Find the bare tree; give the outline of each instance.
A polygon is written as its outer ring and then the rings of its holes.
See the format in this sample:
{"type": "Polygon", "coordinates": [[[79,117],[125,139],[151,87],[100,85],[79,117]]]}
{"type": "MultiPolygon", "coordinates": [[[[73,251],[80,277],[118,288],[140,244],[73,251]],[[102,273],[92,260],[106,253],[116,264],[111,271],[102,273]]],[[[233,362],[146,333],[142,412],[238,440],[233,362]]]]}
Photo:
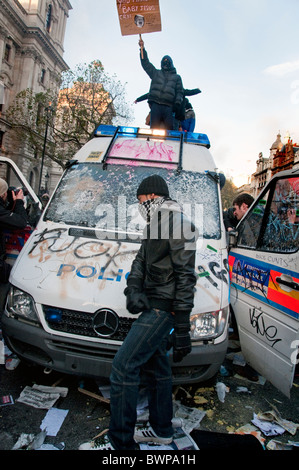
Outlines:
{"type": "Polygon", "coordinates": [[[73,71],[69,70],[63,73],[61,79],[61,86],[58,96],[54,96],[50,91],[35,94],[29,89],[23,91],[18,94],[7,112],[7,118],[16,136],[16,145],[23,140],[32,148],[32,154],[41,155],[44,146],[45,134],[48,136],[45,148],[45,155],[63,167],[66,161],[70,159],[85,143],[93,137],[95,129],[101,124],[126,124],[132,119],[132,110],[125,100],[125,86],[113,76],[107,75],[100,61],[94,61],[89,64],[77,65],[73,71]]]}
{"type": "Polygon", "coordinates": [[[221,197],[223,210],[225,210],[232,206],[232,203],[237,194],[237,188],[234,184],[232,180],[233,179],[226,179],[225,185],[224,186],[221,191],[221,197]]]}

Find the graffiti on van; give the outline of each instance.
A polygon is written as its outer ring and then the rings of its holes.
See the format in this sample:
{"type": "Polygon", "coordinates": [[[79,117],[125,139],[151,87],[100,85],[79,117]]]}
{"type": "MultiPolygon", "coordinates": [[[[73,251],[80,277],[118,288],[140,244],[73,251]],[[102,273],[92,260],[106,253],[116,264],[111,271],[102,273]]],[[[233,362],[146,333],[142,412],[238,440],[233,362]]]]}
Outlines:
{"type": "MultiPolygon", "coordinates": [[[[98,270],[93,266],[91,265],[82,265],[78,267],[74,265],[70,264],[61,264],[58,270],[57,275],[59,277],[63,276],[67,273],[73,273],[80,278],[85,279],[89,279],[96,276],[97,280],[103,280],[120,282],[122,280],[123,276],[123,269],[119,269],[115,275],[110,274],[106,276],[106,268],[102,267],[98,270]]],[[[124,277],[127,278],[130,272],[127,272],[124,277]]]]}
{"type": "Polygon", "coordinates": [[[270,343],[272,348],[279,342],[283,340],[279,338],[276,338],[278,331],[276,325],[266,325],[266,321],[262,311],[258,310],[254,307],[255,308],[249,309],[250,323],[255,332],[266,339],[270,343]]]}
{"type": "MultiPolygon", "coordinates": [[[[36,234],[28,255],[32,259],[36,259],[40,263],[48,261],[53,256],[61,260],[57,270],[56,276],[62,279],[71,274],[81,279],[94,279],[119,282],[123,279],[126,279],[129,273],[123,269],[122,263],[129,258],[132,261],[138,250],[138,245],[133,248],[128,247],[127,243],[116,240],[112,242],[99,240],[95,239],[82,241],[82,237],[78,236],[68,237],[68,228],[61,228],[49,229],[47,228],[36,234]],[[101,260],[101,264],[96,266],[92,264],[93,260],[101,260]]],[[[224,282],[227,286],[229,282],[229,271],[228,260],[225,258],[222,265],[220,254],[216,252],[208,245],[207,249],[200,252],[200,264],[197,265],[196,272],[198,279],[198,283],[202,286],[206,279],[209,286],[219,290],[221,282],[224,282]]]]}
{"type": "Polygon", "coordinates": [[[94,259],[102,256],[106,257],[103,268],[105,271],[109,267],[118,269],[117,258],[136,255],[137,249],[130,249],[126,250],[126,244],[116,240],[114,243],[104,242],[100,240],[90,240],[79,243],[80,237],[68,237],[66,240],[64,236],[66,234],[68,229],[62,228],[57,228],[55,229],[46,229],[36,235],[36,239],[33,243],[32,247],[29,253],[29,258],[38,258],[39,263],[48,260],[54,254],[59,256],[61,254],[64,258],[68,254],[77,259],[94,259]]]}
{"type": "MultiPolygon", "coordinates": [[[[109,157],[115,157],[127,159],[132,159],[131,164],[139,165],[138,160],[146,160],[148,166],[150,161],[176,162],[178,162],[179,155],[177,151],[175,151],[173,146],[162,142],[146,140],[126,139],[118,141],[114,144],[109,154],[109,157]]],[[[109,163],[109,158],[107,162],[109,163]]]]}

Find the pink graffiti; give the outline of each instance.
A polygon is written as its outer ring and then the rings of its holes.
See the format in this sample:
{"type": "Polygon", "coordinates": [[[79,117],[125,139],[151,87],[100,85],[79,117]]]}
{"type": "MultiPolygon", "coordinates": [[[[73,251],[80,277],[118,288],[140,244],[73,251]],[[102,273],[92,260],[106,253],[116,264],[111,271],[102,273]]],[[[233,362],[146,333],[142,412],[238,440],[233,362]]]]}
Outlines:
{"type": "MultiPolygon", "coordinates": [[[[130,159],[130,164],[138,164],[138,159],[148,160],[150,162],[157,162],[161,163],[174,162],[178,162],[178,157],[172,146],[164,143],[165,142],[145,141],[139,141],[135,139],[128,139],[120,142],[116,142],[111,149],[109,156],[107,163],[112,163],[112,157],[120,157],[124,159],[130,159]]],[[[122,161],[118,161],[118,163],[124,163],[123,159],[122,161]]]]}

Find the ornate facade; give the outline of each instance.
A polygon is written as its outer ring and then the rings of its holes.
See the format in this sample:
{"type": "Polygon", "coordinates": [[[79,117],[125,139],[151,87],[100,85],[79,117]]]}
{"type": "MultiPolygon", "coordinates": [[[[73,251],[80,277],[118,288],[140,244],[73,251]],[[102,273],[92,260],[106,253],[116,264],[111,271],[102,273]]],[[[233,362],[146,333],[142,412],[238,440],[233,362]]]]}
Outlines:
{"type": "MultiPolygon", "coordinates": [[[[0,148],[1,154],[13,159],[18,165],[35,190],[37,190],[40,170],[40,155],[32,155],[32,150],[24,145],[16,149],[12,142],[9,125],[5,118],[5,113],[17,94],[26,89],[31,89],[34,93],[45,92],[49,89],[59,91],[60,75],[68,67],[63,58],[63,46],[67,19],[72,8],[69,0],[0,0],[0,148]],[[24,155],[30,158],[24,159],[24,155]]],[[[43,186],[54,187],[58,178],[57,169],[51,168],[50,162],[45,162],[43,177],[43,186]],[[45,175],[49,176],[50,180],[45,179],[45,175]]]]}
{"type": "Polygon", "coordinates": [[[293,143],[292,139],[288,136],[285,139],[285,143],[282,142],[280,132],[275,141],[270,148],[270,153],[269,157],[263,157],[263,153],[259,153],[259,157],[256,163],[256,172],[251,175],[251,182],[238,188],[238,192],[249,192],[255,199],[272,177],[275,173],[292,168],[299,168],[299,144],[293,143]]]}

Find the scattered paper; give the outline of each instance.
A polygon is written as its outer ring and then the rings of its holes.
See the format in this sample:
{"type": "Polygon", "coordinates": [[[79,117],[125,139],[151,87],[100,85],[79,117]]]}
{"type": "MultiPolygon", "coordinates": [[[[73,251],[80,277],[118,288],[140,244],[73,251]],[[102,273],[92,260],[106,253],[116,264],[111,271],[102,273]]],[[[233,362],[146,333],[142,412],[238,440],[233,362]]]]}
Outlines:
{"type": "Polygon", "coordinates": [[[4,406],[14,404],[14,401],[11,395],[5,395],[0,398],[0,406],[4,406]]]}
{"type": "Polygon", "coordinates": [[[294,450],[295,447],[299,447],[299,442],[295,442],[289,441],[286,443],[273,439],[267,443],[266,448],[269,450],[294,450]]]}
{"type": "Polygon", "coordinates": [[[67,415],[69,410],[58,409],[56,408],[51,408],[47,413],[41,424],[40,428],[42,431],[46,431],[46,435],[49,436],[56,436],[64,420],[67,415]]]}
{"type": "Polygon", "coordinates": [[[182,419],[182,428],[187,435],[194,429],[198,428],[200,425],[201,420],[202,420],[206,413],[200,409],[188,407],[183,405],[177,401],[175,401],[173,407],[174,405],[174,417],[182,419]]]}
{"type": "Polygon", "coordinates": [[[60,387],[51,387],[36,385],[31,386],[26,386],[21,393],[17,401],[26,404],[35,408],[44,409],[50,409],[61,396],[66,396],[67,389],[60,387]]]}
{"type": "Polygon", "coordinates": [[[237,393],[244,393],[251,394],[251,391],[246,387],[238,386],[236,390],[237,393]]]}
{"type": "Polygon", "coordinates": [[[256,415],[259,420],[268,421],[273,422],[279,425],[285,430],[291,434],[294,435],[296,434],[298,427],[299,429],[299,424],[294,423],[291,421],[282,418],[279,413],[277,409],[274,410],[270,411],[269,411],[256,415]]]}
{"type": "Polygon", "coordinates": [[[28,434],[22,433],[13,447],[12,450],[36,450],[42,445],[43,445],[46,435],[47,434],[43,431],[41,432],[35,436],[34,434],[28,434]]]}
{"type": "Polygon", "coordinates": [[[251,422],[258,428],[262,431],[265,436],[274,436],[283,434],[285,431],[285,429],[274,422],[266,421],[259,419],[258,418],[256,414],[254,414],[254,418],[251,422]]]}
{"type": "Polygon", "coordinates": [[[40,385],[34,384],[33,387],[36,390],[43,391],[41,392],[48,393],[57,393],[62,397],[66,397],[68,392],[68,388],[64,387],[57,387],[40,385]]]}

